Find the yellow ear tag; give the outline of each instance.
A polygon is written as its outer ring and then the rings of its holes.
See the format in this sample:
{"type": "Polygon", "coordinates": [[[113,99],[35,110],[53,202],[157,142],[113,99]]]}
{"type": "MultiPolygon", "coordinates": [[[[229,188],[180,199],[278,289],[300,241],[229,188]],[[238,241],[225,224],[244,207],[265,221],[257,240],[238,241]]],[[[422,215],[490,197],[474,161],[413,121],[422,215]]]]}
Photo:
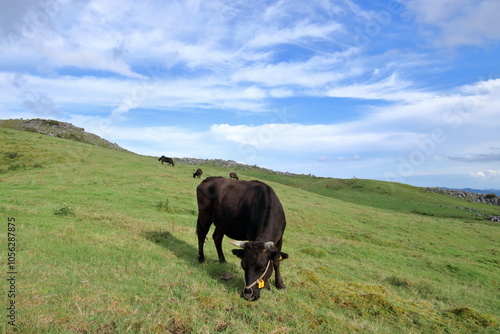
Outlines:
{"type": "Polygon", "coordinates": [[[264,288],[265,284],[265,282],[266,281],[262,280],[258,283],[258,288],[260,289],[264,288]]]}
{"type": "Polygon", "coordinates": [[[282,257],[281,254],[277,260],[280,261],[282,260],[282,257]]]}

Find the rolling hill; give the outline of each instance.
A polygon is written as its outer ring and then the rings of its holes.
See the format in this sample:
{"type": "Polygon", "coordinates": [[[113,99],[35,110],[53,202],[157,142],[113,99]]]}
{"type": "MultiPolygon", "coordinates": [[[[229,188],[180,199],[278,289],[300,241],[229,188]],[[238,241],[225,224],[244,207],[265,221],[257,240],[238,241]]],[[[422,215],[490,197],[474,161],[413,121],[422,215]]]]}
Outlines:
{"type": "MultiPolygon", "coordinates": [[[[213,241],[207,240],[205,264],[197,263],[195,190],[200,181],[192,178],[193,170],[201,166],[179,163],[174,167],[160,164],[157,159],[54,136],[0,127],[0,211],[5,227],[0,239],[2,245],[8,242],[8,219],[15,230],[15,296],[10,296],[7,276],[2,281],[2,308],[15,301],[15,325],[18,333],[407,333],[493,333],[499,330],[500,305],[498,294],[500,271],[499,254],[500,226],[487,218],[492,215],[500,215],[500,207],[466,201],[401,184],[367,180],[328,179],[301,175],[291,176],[267,170],[236,165],[229,167],[208,163],[201,165],[205,176],[226,175],[235,170],[242,179],[259,179],[272,186],[283,204],[287,218],[283,250],[291,255],[281,266],[287,293],[273,289],[263,292],[258,303],[247,302],[239,297],[243,284],[243,272],[225,239],[223,248],[229,263],[219,265],[213,241]],[[225,272],[235,274],[233,279],[221,280],[225,272]]],[[[2,324],[5,331],[13,331],[5,320],[2,324]]]]}

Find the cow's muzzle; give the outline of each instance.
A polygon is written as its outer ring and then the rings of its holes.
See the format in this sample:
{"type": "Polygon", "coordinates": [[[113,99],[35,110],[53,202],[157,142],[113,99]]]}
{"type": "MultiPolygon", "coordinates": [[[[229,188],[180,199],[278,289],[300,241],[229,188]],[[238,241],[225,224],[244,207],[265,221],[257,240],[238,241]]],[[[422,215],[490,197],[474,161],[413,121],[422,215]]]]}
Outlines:
{"type": "Polygon", "coordinates": [[[251,301],[255,301],[259,299],[260,295],[259,293],[255,294],[253,289],[251,288],[245,288],[242,293],[242,297],[246,299],[247,300],[251,301]]]}

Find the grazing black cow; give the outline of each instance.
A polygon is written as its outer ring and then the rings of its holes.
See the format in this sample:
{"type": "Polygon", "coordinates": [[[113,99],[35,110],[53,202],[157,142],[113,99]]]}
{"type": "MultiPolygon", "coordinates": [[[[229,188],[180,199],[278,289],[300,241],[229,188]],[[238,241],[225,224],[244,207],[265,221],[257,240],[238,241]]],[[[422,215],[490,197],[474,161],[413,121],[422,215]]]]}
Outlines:
{"type": "Polygon", "coordinates": [[[222,249],[222,240],[224,235],[236,240],[250,240],[230,242],[242,249],[232,249],[233,254],[242,259],[241,265],[245,272],[245,287],[241,295],[248,300],[257,300],[260,296],[260,289],[264,287],[269,288],[269,280],[274,268],[275,274],[275,284],[278,289],[285,289],[279,270],[281,260],[288,258],[288,254],[281,252],[284,231],[286,224],[285,216],[281,203],[271,187],[259,181],[237,181],[219,177],[209,177],[201,182],[197,189],[198,210],[197,231],[199,251],[198,261],[205,262],[203,248],[205,239],[212,223],[216,224],[213,238],[220,262],[226,262],[222,249]]]}
{"type": "Polygon", "coordinates": [[[234,179],[238,180],[239,179],[236,173],[232,172],[230,174],[230,179],[234,179]]]}
{"type": "Polygon", "coordinates": [[[200,176],[204,173],[203,172],[201,169],[197,169],[195,173],[193,174],[193,178],[197,177],[200,178],[202,177],[200,176]]]}
{"type": "Polygon", "coordinates": [[[165,162],[173,166],[174,168],[175,164],[172,158],[164,156],[163,154],[159,159],[159,162],[160,160],[162,164],[165,162]]]}

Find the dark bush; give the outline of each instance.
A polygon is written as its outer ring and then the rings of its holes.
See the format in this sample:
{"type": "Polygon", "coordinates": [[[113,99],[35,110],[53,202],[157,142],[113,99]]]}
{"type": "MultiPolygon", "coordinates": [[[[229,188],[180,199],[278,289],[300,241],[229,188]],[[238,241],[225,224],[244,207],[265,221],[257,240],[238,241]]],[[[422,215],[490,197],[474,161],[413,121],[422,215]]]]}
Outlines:
{"type": "Polygon", "coordinates": [[[20,153],[16,151],[11,151],[13,152],[7,152],[5,153],[5,157],[9,158],[10,159],[15,159],[21,156],[21,154],[20,153]]]}

